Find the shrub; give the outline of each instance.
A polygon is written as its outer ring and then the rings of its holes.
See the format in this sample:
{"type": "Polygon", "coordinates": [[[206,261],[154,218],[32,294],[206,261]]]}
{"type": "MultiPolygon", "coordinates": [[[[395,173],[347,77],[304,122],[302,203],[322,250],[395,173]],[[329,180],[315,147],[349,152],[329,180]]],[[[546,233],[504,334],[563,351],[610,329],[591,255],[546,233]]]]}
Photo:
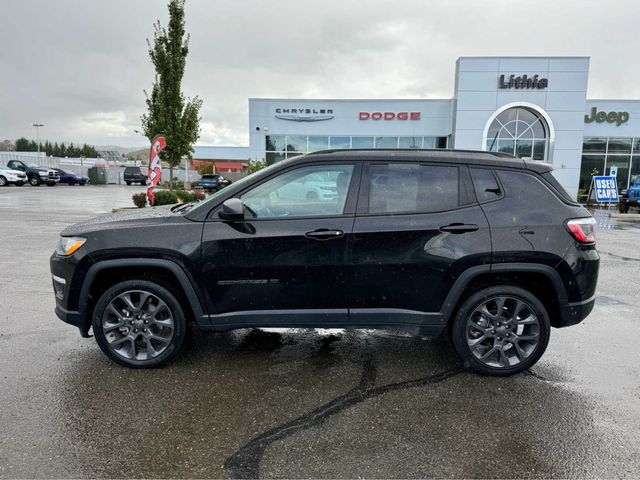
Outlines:
{"type": "Polygon", "coordinates": [[[170,205],[178,203],[177,193],[173,191],[160,190],[158,191],[154,191],[155,199],[155,206],[164,205],[170,205]]]}
{"type": "Polygon", "coordinates": [[[212,174],[214,173],[214,166],[213,162],[201,162],[199,165],[198,170],[199,175],[212,174]]]}
{"type": "Polygon", "coordinates": [[[204,191],[200,189],[201,190],[194,190],[193,193],[194,200],[201,201],[207,198],[207,197],[204,191]]]}
{"type": "Polygon", "coordinates": [[[137,194],[133,194],[132,198],[134,205],[138,207],[138,208],[142,208],[146,206],[147,200],[147,194],[145,193],[135,193],[137,194]]]}
{"type": "Polygon", "coordinates": [[[179,191],[175,193],[180,202],[185,203],[191,202],[195,200],[193,193],[186,191],[179,191]]]}
{"type": "Polygon", "coordinates": [[[248,165],[247,170],[248,174],[251,174],[260,170],[266,167],[267,163],[264,161],[250,161],[248,165]]]}

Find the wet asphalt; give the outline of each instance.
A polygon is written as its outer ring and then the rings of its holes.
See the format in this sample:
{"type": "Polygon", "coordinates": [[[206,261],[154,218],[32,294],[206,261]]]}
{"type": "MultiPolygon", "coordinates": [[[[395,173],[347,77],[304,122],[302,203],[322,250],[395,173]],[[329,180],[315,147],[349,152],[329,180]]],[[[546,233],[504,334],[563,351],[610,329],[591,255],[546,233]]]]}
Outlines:
{"type": "Polygon", "coordinates": [[[529,372],[508,378],[488,378],[465,372],[446,340],[416,338],[399,331],[245,330],[222,334],[192,335],[184,352],[168,367],[150,371],[127,370],[108,361],[92,339],[81,339],[76,329],[57,320],[47,261],[62,228],[118,206],[130,206],[130,196],[141,187],[108,186],[60,187],[9,187],[0,189],[0,375],[0,477],[138,477],[297,478],[308,477],[355,478],[473,477],[478,478],[640,477],[640,216],[614,217],[599,215],[598,245],[602,258],[596,308],[581,325],[553,331],[547,353],[529,372]]]}

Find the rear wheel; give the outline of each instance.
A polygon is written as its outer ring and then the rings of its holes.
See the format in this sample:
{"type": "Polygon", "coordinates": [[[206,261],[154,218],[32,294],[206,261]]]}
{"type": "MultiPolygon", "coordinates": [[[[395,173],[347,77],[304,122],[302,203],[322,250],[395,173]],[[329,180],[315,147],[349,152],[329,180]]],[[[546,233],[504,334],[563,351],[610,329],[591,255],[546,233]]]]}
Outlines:
{"type": "Polygon", "coordinates": [[[126,185],[130,186],[132,182],[130,181],[126,181],[126,183],[125,181],[126,185]]]}
{"type": "Polygon", "coordinates": [[[545,351],[548,344],[550,332],[550,323],[545,307],[533,294],[519,287],[504,285],[486,288],[475,293],[465,300],[456,314],[453,322],[451,336],[457,352],[463,360],[465,366],[485,375],[506,376],[524,371],[536,363],[545,351]]]}
{"type": "Polygon", "coordinates": [[[110,358],[121,365],[132,368],[152,368],[160,366],[172,359],[180,350],[184,342],[186,330],[186,322],[183,310],[177,299],[165,288],[153,282],[142,280],[130,280],[115,285],[106,291],[99,299],[94,310],[92,324],[96,341],[104,353],[110,358]]]}
{"type": "Polygon", "coordinates": [[[47,180],[46,185],[50,187],[55,186],[56,182],[54,181],[48,181],[47,180]]]}

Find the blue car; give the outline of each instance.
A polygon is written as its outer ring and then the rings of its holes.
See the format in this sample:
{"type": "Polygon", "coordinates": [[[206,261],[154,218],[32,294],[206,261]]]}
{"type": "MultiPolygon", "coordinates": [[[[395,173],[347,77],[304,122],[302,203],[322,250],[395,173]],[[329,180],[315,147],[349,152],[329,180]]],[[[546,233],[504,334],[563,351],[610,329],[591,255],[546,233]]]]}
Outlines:
{"type": "Polygon", "coordinates": [[[69,170],[65,170],[57,168],[52,169],[56,171],[60,174],[60,183],[65,183],[71,185],[85,185],[90,180],[86,177],[82,176],[76,174],[76,173],[69,170]]]}

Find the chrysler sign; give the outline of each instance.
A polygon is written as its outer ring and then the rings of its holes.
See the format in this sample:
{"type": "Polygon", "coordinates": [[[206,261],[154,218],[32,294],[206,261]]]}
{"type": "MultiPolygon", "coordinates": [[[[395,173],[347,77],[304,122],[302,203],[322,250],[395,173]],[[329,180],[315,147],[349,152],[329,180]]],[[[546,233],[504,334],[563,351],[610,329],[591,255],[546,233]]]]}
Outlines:
{"type": "Polygon", "coordinates": [[[321,108],[276,108],[274,116],[279,119],[291,121],[306,122],[311,122],[329,120],[334,118],[333,109],[321,108]]]}
{"type": "Polygon", "coordinates": [[[407,120],[416,121],[421,119],[421,112],[410,112],[406,111],[402,112],[365,112],[359,112],[359,120],[374,120],[378,121],[380,120],[389,121],[398,120],[405,121],[407,120]]]}

